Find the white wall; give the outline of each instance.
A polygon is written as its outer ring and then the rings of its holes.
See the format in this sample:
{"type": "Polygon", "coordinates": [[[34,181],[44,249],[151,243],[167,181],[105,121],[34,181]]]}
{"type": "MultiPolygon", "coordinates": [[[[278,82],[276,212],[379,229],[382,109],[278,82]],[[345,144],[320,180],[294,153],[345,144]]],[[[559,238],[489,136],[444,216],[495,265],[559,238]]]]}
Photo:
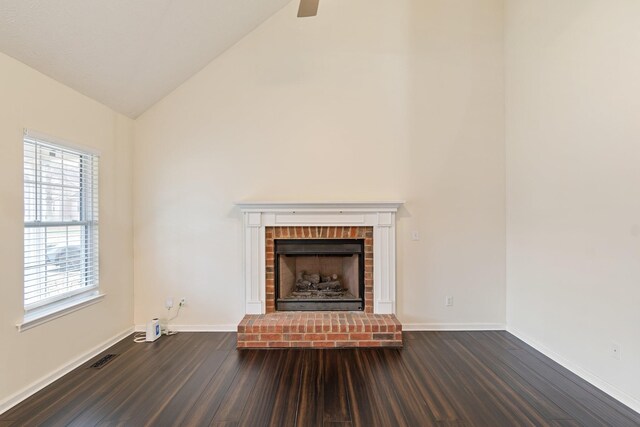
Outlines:
{"type": "Polygon", "coordinates": [[[506,19],[507,125],[507,267],[507,307],[509,329],[534,342],[636,408],[640,408],[640,27],[640,2],[633,0],[536,0],[508,0],[506,19]],[[614,360],[608,352],[613,341],[622,345],[622,360],[614,360]]]}
{"type": "Polygon", "coordinates": [[[185,296],[188,302],[176,324],[204,327],[235,326],[244,313],[241,218],[233,202],[244,200],[407,200],[399,215],[398,256],[398,311],[403,323],[435,327],[502,325],[505,321],[505,290],[503,1],[393,0],[351,0],[347,2],[321,2],[318,18],[297,20],[295,0],[137,120],[134,153],[135,323],[142,324],[152,317],[164,315],[164,298],[185,296]],[[445,295],[454,295],[454,307],[444,307],[445,295]],[[412,229],[421,232],[418,243],[409,239],[412,229]]]}
{"type": "Polygon", "coordinates": [[[131,156],[132,121],[6,56],[0,53],[0,322],[0,412],[26,389],[132,325],[133,299],[131,156]],[[23,318],[23,156],[22,128],[28,128],[85,146],[97,149],[101,152],[100,187],[100,286],[106,297],[102,302],[23,332],[17,332],[15,324],[23,318]]]}

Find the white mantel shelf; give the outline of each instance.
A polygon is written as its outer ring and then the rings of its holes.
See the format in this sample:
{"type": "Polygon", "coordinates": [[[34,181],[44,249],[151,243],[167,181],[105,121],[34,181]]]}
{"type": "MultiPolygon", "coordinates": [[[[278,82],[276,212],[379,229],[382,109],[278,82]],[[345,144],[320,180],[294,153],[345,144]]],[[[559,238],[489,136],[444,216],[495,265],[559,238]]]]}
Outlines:
{"type": "Polygon", "coordinates": [[[396,212],[405,203],[401,201],[358,201],[326,202],[245,201],[236,203],[243,215],[244,223],[244,253],[246,314],[264,314],[266,310],[265,292],[266,288],[266,272],[265,227],[294,226],[369,226],[373,228],[374,262],[374,302],[373,313],[378,314],[396,314],[396,212]]]}
{"type": "Polygon", "coordinates": [[[284,201],[276,202],[249,201],[235,203],[242,212],[280,212],[284,211],[293,212],[326,211],[339,212],[396,212],[404,203],[404,201],[358,201],[336,202],[288,202],[284,201]]]}

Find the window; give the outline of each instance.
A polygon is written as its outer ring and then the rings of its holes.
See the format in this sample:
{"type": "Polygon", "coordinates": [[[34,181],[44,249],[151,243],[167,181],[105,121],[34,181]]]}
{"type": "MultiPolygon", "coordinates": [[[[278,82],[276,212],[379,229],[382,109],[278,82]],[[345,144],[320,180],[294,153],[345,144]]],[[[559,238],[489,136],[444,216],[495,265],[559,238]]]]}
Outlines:
{"type": "Polygon", "coordinates": [[[60,145],[47,138],[35,136],[29,132],[25,132],[24,141],[24,307],[26,312],[55,304],[72,297],[80,297],[87,293],[96,293],[99,284],[98,263],[98,169],[99,158],[96,154],[60,145]]]}

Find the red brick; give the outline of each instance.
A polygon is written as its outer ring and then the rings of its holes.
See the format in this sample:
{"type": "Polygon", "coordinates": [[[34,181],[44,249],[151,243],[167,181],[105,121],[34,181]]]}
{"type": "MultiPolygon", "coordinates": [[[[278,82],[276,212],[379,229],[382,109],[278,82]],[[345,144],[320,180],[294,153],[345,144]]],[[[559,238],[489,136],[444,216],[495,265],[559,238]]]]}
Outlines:
{"type": "Polygon", "coordinates": [[[332,341],[313,341],[312,344],[313,347],[317,347],[326,348],[336,347],[336,342],[332,341]]]}
{"type": "Polygon", "coordinates": [[[304,340],[313,341],[319,341],[327,339],[325,334],[312,333],[309,333],[304,335],[304,340]]]}
{"type": "Polygon", "coordinates": [[[283,339],[287,341],[301,341],[305,338],[303,338],[303,334],[297,333],[292,333],[288,334],[284,334],[283,336],[283,339]]]}
{"type": "Polygon", "coordinates": [[[381,345],[381,341],[358,341],[357,343],[358,347],[380,347],[381,345]]]}
{"type": "Polygon", "coordinates": [[[257,334],[251,334],[243,333],[239,333],[237,336],[237,340],[240,341],[259,341],[259,335],[257,334]]]}
{"type": "Polygon", "coordinates": [[[363,313],[339,312],[281,312],[261,315],[248,315],[243,318],[238,326],[237,348],[273,348],[293,346],[300,346],[293,343],[302,343],[306,347],[312,346],[314,342],[327,342],[332,344],[315,344],[342,347],[366,347],[368,342],[378,342],[379,346],[394,347],[402,347],[401,324],[394,315],[375,315],[363,313]],[[306,329],[309,322],[309,329],[315,331],[317,327],[327,333],[311,332],[305,333],[297,332],[298,328],[306,329]],[[351,329],[353,333],[337,332],[345,329],[351,329]],[[364,331],[370,329],[374,332],[377,327],[378,331],[372,333],[364,331]]]}
{"type": "Polygon", "coordinates": [[[280,333],[262,333],[260,336],[260,340],[265,341],[282,341],[282,334],[280,333]]]}
{"type": "Polygon", "coordinates": [[[373,339],[376,340],[392,340],[395,338],[393,333],[374,333],[373,335],[373,339]]]}
{"type": "Polygon", "coordinates": [[[351,333],[350,335],[350,339],[353,340],[359,340],[357,341],[364,340],[371,340],[372,338],[372,333],[351,333]]]}
{"type": "Polygon", "coordinates": [[[327,340],[338,341],[342,341],[349,340],[349,334],[345,333],[330,333],[326,335],[327,340]]]}

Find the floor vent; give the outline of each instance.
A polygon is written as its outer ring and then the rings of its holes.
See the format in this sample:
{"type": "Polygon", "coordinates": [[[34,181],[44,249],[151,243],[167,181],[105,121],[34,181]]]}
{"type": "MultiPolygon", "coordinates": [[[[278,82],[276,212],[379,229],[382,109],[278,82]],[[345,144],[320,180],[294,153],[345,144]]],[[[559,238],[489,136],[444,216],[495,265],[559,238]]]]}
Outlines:
{"type": "Polygon", "coordinates": [[[118,354],[108,354],[103,357],[90,366],[90,368],[94,368],[99,369],[103,367],[118,356],[118,354]]]}

